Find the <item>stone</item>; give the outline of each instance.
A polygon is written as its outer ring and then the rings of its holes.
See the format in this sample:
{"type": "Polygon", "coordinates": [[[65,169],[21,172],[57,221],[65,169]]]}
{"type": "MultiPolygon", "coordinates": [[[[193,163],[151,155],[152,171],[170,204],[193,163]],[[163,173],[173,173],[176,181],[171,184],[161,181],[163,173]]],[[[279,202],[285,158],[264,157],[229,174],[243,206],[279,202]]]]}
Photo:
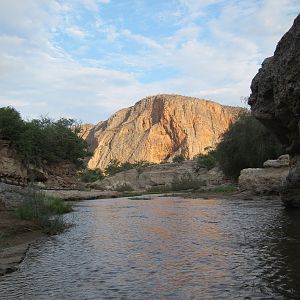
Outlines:
{"type": "Polygon", "coordinates": [[[128,185],[137,191],[142,191],[154,187],[166,187],[171,186],[172,182],[188,175],[192,181],[198,182],[200,186],[217,185],[227,182],[222,172],[217,168],[209,170],[202,168],[197,172],[195,170],[195,161],[191,160],[189,161],[184,161],[180,163],[167,163],[147,166],[141,169],[134,169],[123,171],[111,176],[109,176],[102,180],[91,184],[91,187],[100,189],[113,190],[125,184],[128,185]]]}
{"type": "Polygon", "coordinates": [[[279,157],[278,159],[274,160],[267,160],[263,165],[264,168],[276,168],[289,167],[289,155],[287,154],[279,157]]]}
{"type": "Polygon", "coordinates": [[[266,168],[251,168],[243,169],[239,177],[239,185],[240,191],[249,191],[253,194],[265,195],[266,194],[279,194],[282,189],[282,186],[286,183],[286,178],[289,172],[289,168],[287,167],[277,168],[268,167],[266,168]]]}
{"type": "Polygon", "coordinates": [[[12,181],[26,181],[27,179],[27,170],[23,164],[16,158],[16,153],[11,146],[9,141],[3,140],[0,139],[0,178],[4,178],[8,179],[12,181]]]}
{"type": "Polygon", "coordinates": [[[300,129],[300,15],[298,15],[289,31],[280,40],[272,57],[265,59],[260,70],[253,80],[251,86],[251,94],[248,102],[251,107],[252,114],[274,133],[285,147],[287,152],[290,156],[290,171],[281,193],[281,198],[284,204],[288,207],[300,207],[300,129]]]}
{"type": "Polygon", "coordinates": [[[88,167],[93,169],[96,168],[104,169],[114,159],[123,162],[147,161],[155,163],[159,163],[163,161],[171,161],[174,156],[181,154],[187,159],[191,159],[197,154],[207,152],[207,147],[215,147],[220,139],[220,135],[228,128],[230,124],[236,120],[239,114],[245,110],[241,108],[224,106],[212,101],[176,95],[158,95],[145,98],[141,100],[131,107],[120,110],[113,115],[107,120],[92,127],[88,125],[83,129],[83,134],[90,146],[90,151],[95,153],[88,162],[88,167]]]}

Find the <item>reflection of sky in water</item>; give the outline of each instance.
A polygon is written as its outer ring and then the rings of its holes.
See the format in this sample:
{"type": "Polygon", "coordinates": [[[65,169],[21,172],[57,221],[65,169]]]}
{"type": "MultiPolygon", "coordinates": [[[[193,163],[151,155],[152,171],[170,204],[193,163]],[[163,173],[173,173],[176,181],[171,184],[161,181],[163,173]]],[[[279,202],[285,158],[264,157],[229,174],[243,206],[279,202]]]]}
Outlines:
{"type": "Polygon", "coordinates": [[[296,299],[300,294],[298,285],[300,269],[299,263],[300,253],[300,212],[288,213],[276,202],[189,199],[173,198],[169,197],[150,200],[130,200],[126,199],[94,200],[79,203],[74,213],[67,216],[77,224],[65,233],[35,245],[22,265],[21,270],[6,277],[0,283],[0,298],[17,299],[21,292],[29,299],[35,294],[40,299],[94,299],[115,297],[121,299],[239,299],[250,296],[256,298],[296,299]]]}

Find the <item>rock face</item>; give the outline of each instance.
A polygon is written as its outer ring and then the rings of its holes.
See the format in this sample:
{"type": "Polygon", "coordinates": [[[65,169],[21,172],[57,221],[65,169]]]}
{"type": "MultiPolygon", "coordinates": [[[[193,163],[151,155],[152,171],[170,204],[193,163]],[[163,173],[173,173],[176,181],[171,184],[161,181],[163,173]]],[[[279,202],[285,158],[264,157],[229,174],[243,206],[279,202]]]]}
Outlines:
{"type": "Polygon", "coordinates": [[[155,187],[162,187],[162,188],[170,186],[176,180],[183,178],[188,178],[188,180],[192,181],[198,186],[204,186],[219,185],[225,183],[226,181],[222,172],[217,167],[208,171],[206,168],[202,168],[197,172],[195,172],[195,161],[185,161],[181,163],[169,163],[149,166],[142,169],[133,169],[121,172],[92,184],[92,187],[108,190],[113,190],[125,184],[137,191],[144,190],[155,187]]]}
{"type": "Polygon", "coordinates": [[[261,195],[266,194],[279,194],[283,186],[286,182],[286,178],[289,172],[289,159],[288,155],[284,155],[275,160],[269,160],[264,163],[264,168],[250,168],[242,170],[239,179],[239,184],[240,190],[244,190],[249,191],[253,194],[257,194],[261,195]]]}
{"type": "Polygon", "coordinates": [[[16,160],[16,154],[14,150],[12,148],[9,141],[4,140],[0,140],[0,179],[2,179],[8,181],[8,183],[18,182],[19,183],[25,182],[27,179],[27,170],[17,158],[16,160]]]}
{"type": "Polygon", "coordinates": [[[252,93],[249,99],[249,104],[251,108],[253,115],[272,131],[285,146],[287,151],[290,155],[290,170],[284,187],[281,194],[282,201],[287,206],[296,207],[300,207],[300,15],[297,16],[292,27],[282,38],[278,44],[273,57],[265,59],[260,70],[253,80],[251,86],[252,93]]]}
{"type": "Polygon", "coordinates": [[[93,157],[89,160],[88,165],[91,168],[99,168],[103,169],[108,165],[111,160],[115,159],[122,162],[147,161],[157,163],[168,160],[178,154],[183,154],[185,158],[189,159],[200,153],[204,153],[206,147],[214,147],[219,140],[220,136],[237,117],[243,109],[235,107],[223,106],[214,102],[205,100],[201,100],[194,98],[175,95],[159,95],[143,99],[131,107],[120,110],[107,120],[98,124],[92,128],[88,128],[89,132],[85,135],[91,149],[94,153],[93,157]]]}

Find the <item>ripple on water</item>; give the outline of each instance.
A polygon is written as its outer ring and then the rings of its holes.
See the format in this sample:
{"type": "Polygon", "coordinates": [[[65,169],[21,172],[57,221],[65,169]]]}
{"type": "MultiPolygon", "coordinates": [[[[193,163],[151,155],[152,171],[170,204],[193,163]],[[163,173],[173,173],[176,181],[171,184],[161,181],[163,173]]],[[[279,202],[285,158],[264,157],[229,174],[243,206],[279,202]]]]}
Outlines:
{"type": "Polygon", "coordinates": [[[0,279],[0,299],[245,299],[300,299],[300,289],[298,285],[300,281],[300,212],[287,212],[276,202],[242,201],[166,198],[159,197],[151,200],[141,200],[135,201],[124,199],[94,200],[79,203],[73,213],[67,215],[68,220],[76,224],[63,234],[40,241],[32,246],[19,270],[0,279]]]}

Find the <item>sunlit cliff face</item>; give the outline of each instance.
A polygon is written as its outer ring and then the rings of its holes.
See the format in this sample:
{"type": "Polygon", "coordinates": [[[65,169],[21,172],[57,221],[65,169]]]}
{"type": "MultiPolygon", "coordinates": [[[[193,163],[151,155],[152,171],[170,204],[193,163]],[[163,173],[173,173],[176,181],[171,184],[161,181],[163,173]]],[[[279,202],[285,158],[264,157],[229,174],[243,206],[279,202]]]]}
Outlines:
{"type": "Polygon", "coordinates": [[[204,153],[207,147],[214,147],[219,140],[220,136],[237,117],[242,110],[241,108],[224,106],[212,101],[202,100],[195,98],[173,95],[159,95],[146,98],[138,102],[132,107],[120,110],[107,120],[89,129],[86,139],[89,143],[94,154],[89,163],[89,168],[105,168],[113,158],[121,162],[147,161],[157,163],[171,158],[177,154],[182,154],[187,158],[191,158],[200,153],[204,153]]]}

